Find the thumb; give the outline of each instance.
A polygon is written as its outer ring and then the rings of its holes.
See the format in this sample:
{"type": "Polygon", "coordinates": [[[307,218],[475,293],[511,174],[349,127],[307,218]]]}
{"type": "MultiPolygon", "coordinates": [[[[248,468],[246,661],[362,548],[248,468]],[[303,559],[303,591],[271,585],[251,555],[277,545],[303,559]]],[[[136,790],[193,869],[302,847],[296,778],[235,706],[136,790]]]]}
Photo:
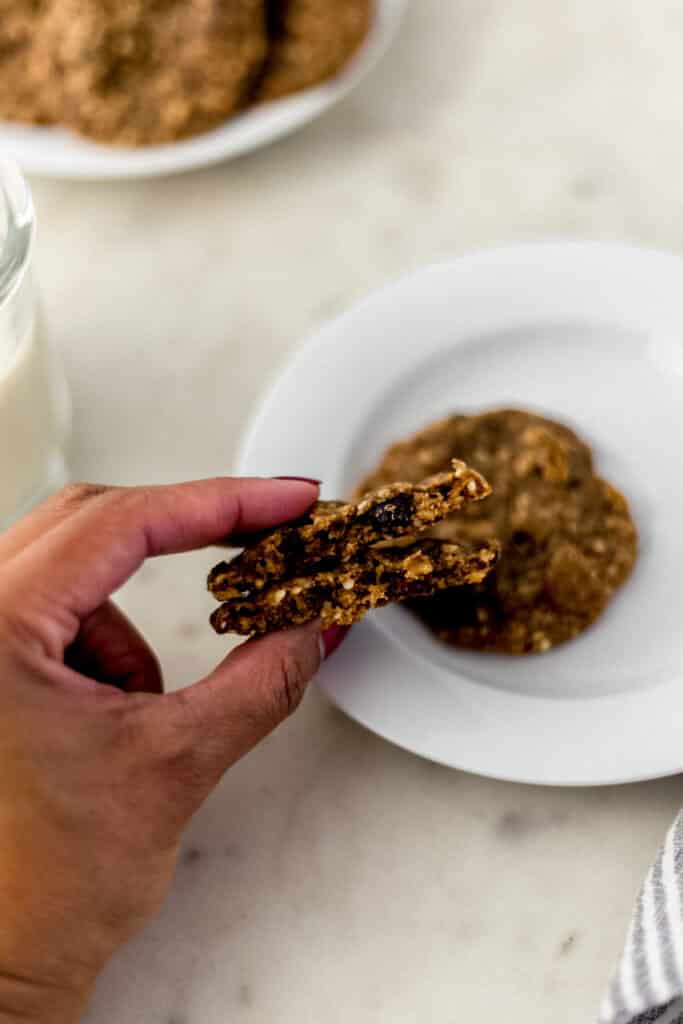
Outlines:
{"type": "Polygon", "coordinates": [[[310,681],[318,670],[325,653],[319,624],[312,623],[245,642],[237,648],[210,674],[192,686],[164,697],[173,731],[185,749],[191,751],[194,778],[205,796],[229,767],[253,747],[297,708],[310,681]]]}

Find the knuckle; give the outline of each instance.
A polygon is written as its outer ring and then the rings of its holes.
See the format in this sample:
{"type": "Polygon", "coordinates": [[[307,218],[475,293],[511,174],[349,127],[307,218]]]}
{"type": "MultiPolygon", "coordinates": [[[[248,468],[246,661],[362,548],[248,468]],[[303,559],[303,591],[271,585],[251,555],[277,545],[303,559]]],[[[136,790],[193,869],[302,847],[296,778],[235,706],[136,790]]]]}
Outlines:
{"type": "Polygon", "coordinates": [[[308,676],[303,663],[295,654],[290,654],[281,658],[272,677],[270,689],[272,696],[271,714],[275,722],[281,721],[294,713],[301,703],[307,686],[308,676]]]}
{"type": "Polygon", "coordinates": [[[66,514],[79,508],[86,502],[111,491],[112,489],[104,485],[82,482],[76,482],[68,484],[60,490],[58,497],[60,506],[66,514]]]}
{"type": "Polygon", "coordinates": [[[139,500],[139,489],[131,487],[118,487],[116,488],[111,488],[107,491],[106,500],[109,506],[119,509],[131,509],[135,507],[139,500]]]}
{"type": "Polygon", "coordinates": [[[100,529],[113,535],[119,531],[124,523],[129,527],[145,519],[145,507],[150,497],[150,489],[142,487],[112,487],[104,489],[98,503],[98,510],[100,529]]]}
{"type": "Polygon", "coordinates": [[[61,659],[63,648],[61,640],[62,630],[72,628],[74,623],[65,616],[60,620],[54,609],[49,615],[39,602],[33,603],[19,599],[17,590],[8,590],[0,584],[0,649],[8,652],[23,661],[37,654],[46,655],[50,658],[61,659]]]}
{"type": "Polygon", "coordinates": [[[124,516],[139,517],[150,503],[153,495],[153,488],[143,486],[141,487],[121,487],[111,489],[107,498],[110,508],[117,517],[124,516]]]}
{"type": "Polygon", "coordinates": [[[12,607],[11,602],[3,600],[0,593],[0,647],[7,653],[14,656],[21,655],[35,647],[35,634],[30,624],[18,610],[12,607]]]}

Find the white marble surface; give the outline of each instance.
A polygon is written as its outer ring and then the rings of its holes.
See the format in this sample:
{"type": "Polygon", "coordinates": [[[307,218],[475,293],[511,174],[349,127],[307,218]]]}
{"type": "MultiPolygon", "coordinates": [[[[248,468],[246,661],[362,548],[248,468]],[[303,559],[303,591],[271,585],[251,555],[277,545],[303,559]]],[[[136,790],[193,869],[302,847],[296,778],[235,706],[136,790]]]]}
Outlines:
{"type": "MultiPolygon", "coordinates": [[[[76,409],[75,471],[78,477],[122,482],[167,481],[228,471],[240,428],[266,382],[304,333],[380,283],[409,267],[492,241],[551,235],[617,238],[683,248],[683,14],[677,0],[627,4],[620,0],[418,0],[394,49],[376,73],[341,107],[299,135],[244,160],[186,177],[113,187],[33,182],[41,223],[38,264],[53,334],[64,354],[76,409]]],[[[175,885],[162,914],[103,976],[88,1020],[93,1024],[213,1024],[256,1021],[289,1024],[418,1024],[500,1019],[509,1024],[590,1021],[620,946],[635,891],[664,830],[683,798],[681,779],[607,790],[557,791],[504,785],[434,767],[393,748],[350,723],[313,691],[296,717],[234,770],[191,825],[175,885]]],[[[207,553],[152,564],[126,589],[122,600],[159,648],[171,686],[191,681],[218,658],[224,646],[204,626],[210,603],[196,587],[213,556],[207,553]]]]}

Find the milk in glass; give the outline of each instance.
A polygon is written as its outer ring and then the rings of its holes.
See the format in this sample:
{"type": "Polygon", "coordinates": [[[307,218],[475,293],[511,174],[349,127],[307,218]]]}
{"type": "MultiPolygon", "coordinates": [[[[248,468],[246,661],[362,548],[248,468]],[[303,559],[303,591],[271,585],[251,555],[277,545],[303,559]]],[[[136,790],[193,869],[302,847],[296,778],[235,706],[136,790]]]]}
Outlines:
{"type": "Polygon", "coordinates": [[[65,481],[67,474],[65,452],[69,422],[68,402],[65,382],[56,355],[49,344],[41,317],[30,265],[34,223],[30,194],[24,181],[12,165],[0,160],[0,529],[4,528],[65,481]]]}

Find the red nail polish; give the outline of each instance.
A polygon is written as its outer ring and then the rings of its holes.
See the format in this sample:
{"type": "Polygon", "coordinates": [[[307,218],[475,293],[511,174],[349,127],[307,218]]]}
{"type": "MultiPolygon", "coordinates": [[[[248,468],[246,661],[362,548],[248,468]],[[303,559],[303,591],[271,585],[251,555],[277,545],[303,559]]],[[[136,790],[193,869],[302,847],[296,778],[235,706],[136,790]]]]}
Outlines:
{"type": "Polygon", "coordinates": [[[313,485],[320,485],[322,481],[312,478],[297,476],[277,476],[272,479],[287,481],[304,482],[309,483],[313,485]]]}
{"type": "Polygon", "coordinates": [[[322,632],[322,638],[325,655],[325,659],[329,658],[340,645],[343,641],[350,630],[350,626],[344,626],[334,625],[329,627],[322,632]]]}

